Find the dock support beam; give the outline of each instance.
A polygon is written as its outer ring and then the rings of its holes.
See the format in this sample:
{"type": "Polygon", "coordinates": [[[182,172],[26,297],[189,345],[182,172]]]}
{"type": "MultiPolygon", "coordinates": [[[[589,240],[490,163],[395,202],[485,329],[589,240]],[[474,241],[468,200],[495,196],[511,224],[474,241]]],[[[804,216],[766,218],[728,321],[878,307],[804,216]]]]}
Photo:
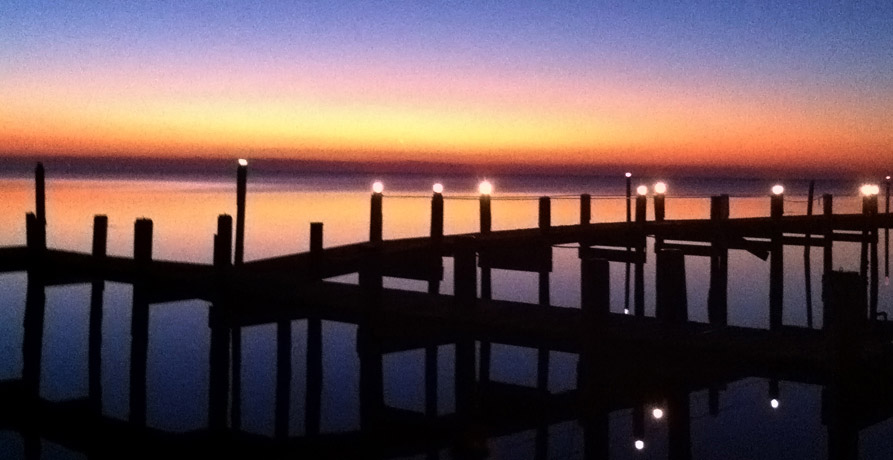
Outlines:
{"type": "Polygon", "coordinates": [[[318,279],[322,277],[323,273],[323,232],[324,228],[322,222],[310,222],[310,274],[313,279],[318,279]]]}
{"type": "MultiPolygon", "coordinates": [[[[101,351],[102,347],[102,333],[103,301],[105,282],[97,276],[92,282],[91,291],[91,299],[89,315],[88,350],[88,399],[91,410],[96,414],[100,414],[102,407],[101,351]]],[[[107,235],[108,217],[103,215],[95,215],[94,220],[94,227],[92,247],[92,255],[97,262],[105,259],[107,251],[107,235]]]]}
{"type": "Polygon", "coordinates": [[[431,201],[431,212],[430,235],[433,241],[439,242],[442,238],[444,234],[444,199],[442,193],[434,192],[431,201]]]}
{"type": "Polygon", "coordinates": [[[655,193],[653,198],[654,212],[654,220],[657,222],[661,222],[665,220],[665,198],[666,198],[664,193],[655,193]]]}
{"type": "Polygon", "coordinates": [[[454,251],[454,295],[455,299],[460,306],[466,307],[470,307],[475,304],[477,296],[477,270],[475,241],[473,237],[461,237],[456,239],[454,251]]]}
{"type": "Polygon", "coordinates": [[[580,199],[580,224],[585,225],[591,223],[591,194],[581,194],[580,199]]]}
{"type": "Polygon", "coordinates": [[[244,245],[245,223],[247,183],[247,164],[239,164],[237,170],[237,209],[236,218],[235,241],[235,247],[234,264],[239,267],[244,261],[244,245]]]}
{"type": "Polygon", "coordinates": [[[726,236],[726,224],[729,218],[729,195],[720,195],[711,197],[711,209],[710,214],[714,235],[711,248],[710,267],[710,282],[708,294],[708,319],[711,324],[722,325],[727,325],[728,321],[728,240],[726,236]]]}
{"type": "Polygon", "coordinates": [[[105,257],[107,252],[108,217],[104,215],[95,215],[93,229],[92,252],[93,257],[97,259],[101,259],[105,257]]]}
{"type": "Polygon", "coordinates": [[[784,263],[781,220],[784,212],[784,193],[771,195],[770,216],[772,220],[770,268],[770,284],[769,289],[770,305],[769,324],[770,330],[779,330],[783,324],[783,304],[784,300],[783,271],[784,263]]]}
{"type": "Polygon", "coordinates": [[[823,255],[823,273],[826,277],[833,269],[833,196],[830,194],[824,194],[822,198],[824,225],[824,232],[823,236],[824,240],[823,255]]]}
{"type": "Polygon", "coordinates": [[[370,242],[375,243],[381,242],[383,239],[383,215],[382,206],[383,196],[381,192],[373,192],[370,201],[370,242]]]}
{"type": "Polygon", "coordinates": [[[35,201],[36,231],[35,235],[38,240],[35,241],[40,248],[46,248],[46,228],[47,224],[46,211],[45,178],[45,171],[42,163],[38,162],[35,169],[35,201]]]}
{"type": "Polygon", "coordinates": [[[877,318],[878,302],[879,280],[878,253],[878,227],[877,223],[878,199],[877,194],[863,197],[863,213],[865,217],[865,229],[862,236],[868,241],[863,241],[862,245],[863,265],[866,261],[870,268],[869,272],[862,275],[867,277],[869,281],[869,292],[868,296],[869,308],[869,318],[873,320],[877,318]],[[867,262],[865,259],[866,250],[868,254],[867,262]]]}
{"type": "Polygon", "coordinates": [[[214,266],[220,269],[224,269],[230,267],[232,263],[232,217],[226,214],[218,215],[217,226],[217,232],[214,237],[214,255],[213,260],[214,266]]]}
{"type": "Polygon", "coordinates": [[[138,264],[145,266],[152,260],[153,238],[153,223],[151,219],[140,218],[136,220],[134,226],[134,261],[138,264]]]}

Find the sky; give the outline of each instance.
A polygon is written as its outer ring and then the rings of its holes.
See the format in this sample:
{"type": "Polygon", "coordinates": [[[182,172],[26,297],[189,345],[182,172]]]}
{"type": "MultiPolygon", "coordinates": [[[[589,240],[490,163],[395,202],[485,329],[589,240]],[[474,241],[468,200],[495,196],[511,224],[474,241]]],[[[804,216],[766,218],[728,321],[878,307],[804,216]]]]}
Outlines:
{"type": "Polygon", "coordinates": [[[305,2],[301,1],[125,1],[105,2],[6,0],[0,3],[0,150],[7,156],[249,157],[382,163],[415,161],[457,164],[530,166],[671,165],[676,167],[785,168],[867,171],[891,166],[893,147],[893,2],[790,2],[422,1],[305,2]]]}

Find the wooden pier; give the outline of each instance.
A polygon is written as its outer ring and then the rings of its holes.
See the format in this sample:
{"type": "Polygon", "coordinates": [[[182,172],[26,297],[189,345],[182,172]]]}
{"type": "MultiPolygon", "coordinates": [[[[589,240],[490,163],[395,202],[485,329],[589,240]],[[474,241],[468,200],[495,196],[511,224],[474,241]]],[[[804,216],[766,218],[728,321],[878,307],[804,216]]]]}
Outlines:
{"type": "MultiPolygon", "coordinates": [[[[437,191],[432,197],[431,234],[425,237],[382,240],[382,192],[371,194],[370,241],[324,248],[322,223],[312,223],[309,252],[244,262],[245,165],[239,165],[235,243],[232,217],[221,215],[214,241],[213,265],[154,260],[152,253],[152,220],[135,221],[133,258],[106,255],[107,218],[96,216],[92,254],[47,248],[43,166],[36,169],[36,212],[26,216],[27,245],[0,249],[0,272],[28,272],[22,379],[0,383],[0,401],[17,401],[0,416],[0,426],[43,436],[80,451],[109,455],[103,438],[127,439],[158,452],[238,452],[276,455],[325,452],[330,456],[362,456],[372,451],[383,457],[423,452],[432,445],[454,446],[471,423],[486,423],[490,435],[511,433],[573,419],[582,420],[587,430],[587,458],[607,458],[607,413],[658,398],[685,407],[690,392],[753,376],[820,384],[833,389],[828,410],[837,416],[829,433],[829,452],[848,458],[859,430],[893,414],[893,397],[885,391],[893,381],[893,328],[878,311],[878,234],[893,224],[889,207],[879,214],[877,196],[866,196],[861,214],[834,214],[831,195],[823,196],[823,214],[785,216],[783,194],[770,196],[769,217],[729,219],[729,196],[713,197],[709,219],[665,220],[666,197],[655,198],[656,220],[645,220],[646,197],[638,196],[626,222],[591,222],[589,195],[581,195],[580,224],[552,226],[549,197],[539,199],[539,224],[536,228],[492,231],[489,194],[481,195],[481,231],[473,234],[443,235],[443,196],[437,191]],[[94,291],[94,310],[101,312],[104,281],[134,285],[131,363],[130,421],[111,420],[97,411],[99,352],[94,338],[102,325],[91,320],[90,399],[56,404],[39,398],[41,346],[46,286],[90,282],[94,291]],[[169,434],[145,426],[145,373],[149,310],[154,303],[200,298],[211,303],[211,381],[208,429],[197,433],[169,434]],[[267,323],[279,324],[278,350],[289,350],[292,337],[286,325],[294,319],[308,319],[308,373],[307,436],[287,437],[288,403],[277,417],[277,435],[272,439],[242,433],[238,409],[241,327],[267,323]],[[353,434],[319,435],[320,320],[356,323],[361,371],[361,430],[353,434]],[[427,349],[426,369],[436,365],[436,346],[455,345],[456,414],[415,413],[385,407],[382,386],[382,356],[396,351],[427,349]],[[824,247],[824,327],[816,329],[783,325],[783,248],[791,246],[824,247]],[[743,250],[769,263],[768,329],[728,326],[728,252],[743,250]],[[539,375],[536,389],[489,381],[490,343],[507,344],[539,350],[539,375]],[[581,292],[580,309],[548,305],[553,245],[579,245],[581,292]],[[539,273],[539,303],[533,304],[492,299],[489,272],[495,268],[539,273]],[[710,262],[707,324],[690,321],[685,293],[685,257],[708,257],[710,262]],[[635,269],[632,315],[610,313],[608,267],[613,261],[635,269]],[[549,351],[579,354],[578,388],[560,393],[547,392],[549,351]],[[858,272],[833,272],[832,247],[837,242],[860,243],[863,257],[858,272]],[[645,316],[643,269],[652,256],[657,275],[655,317],[645,316]],[[384,276],[428,281],[427,293],[383,288],[384,276]],[[440,293],[444,257],[453,258],[453,294],[440,293]],[[357,286],[326,279],[352,273],[360,275],[357,286]],[[647,254],[647,238],[654,238],[654,255],[647,254]]],[[[281,361],[277,396],[287,398],[291,367],[281,361]]],[[[671,442],[671,458],[687,458],[684,443],[671,442]]],[[[688,426],[679,426],[669,436],[684,437],[688,426]]],[[[436,400],[436,384],[425,395],[436,400]]]]}

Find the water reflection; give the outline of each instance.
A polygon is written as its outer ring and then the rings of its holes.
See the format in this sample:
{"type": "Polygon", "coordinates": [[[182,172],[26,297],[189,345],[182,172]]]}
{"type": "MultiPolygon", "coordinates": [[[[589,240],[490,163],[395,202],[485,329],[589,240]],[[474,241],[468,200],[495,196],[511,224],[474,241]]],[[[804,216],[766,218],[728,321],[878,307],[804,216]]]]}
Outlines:
{"type": "Polygon", "coordinates": [[[52,455],[57,444],[90,457],[109,450],[102,438],[83,434],[118,420],[142,449],[155,438],[141,427],[185,435],[149,447],[155,453],[204,448],[212,439],[218,449],[322,455],[441,458],[474,456],[552,458],[629,458],[637,450],[676,459],[699,458],[748,452],[761,458],[853,458],[885,447],[859,441],[859,432],[893,414],[890,398],[876,398],[886,385],[882,380],[867,381],[860,375],[835,374],[818,386],[814,374],[802,383],[766,376],[760,366],[726,364],[722,372],[704,372],[703,366],[684,359],[642,355],[640,350],[584,350],[580,353],[548,352],[544,378],[542,350],[493,343],[490,379],[482,380],[475,370],[481,356],[472,337],[449,342],[399,339],[392,329],[366,320],[353,325],[306,317],[245,326],[223,306],[194,301],[153,304],[151,287],[136,285],[130,290],[100,281],[71,286],[49,286],[39,272],[3,276],[1,290],[25,307],[3,309],[3,322],[23,325],[20,346],[3,349],[2,362],[22,356],[21,372],[0,383],[0,397],[4,406],[5,446],[13,459],[52,455]],[[105,363],[127,356],[125,375],[105,363]],[[828,441],[791,446],[790,437],[828,441]],[[249,443],[238,433],[256,433],[262,437],[249,443]],[[218,434],[211,438],[185,436],[196,431],[218,434]],[[122,397],[128,401],[126,414],[115,408],[122,397]],[[232,374],[235,355],[241,359],[241,371],[232,374]],[[232,345],[237,330],[242,346],[232,345]],[[126,323],[131,332],[120,333],[126,323]]]}

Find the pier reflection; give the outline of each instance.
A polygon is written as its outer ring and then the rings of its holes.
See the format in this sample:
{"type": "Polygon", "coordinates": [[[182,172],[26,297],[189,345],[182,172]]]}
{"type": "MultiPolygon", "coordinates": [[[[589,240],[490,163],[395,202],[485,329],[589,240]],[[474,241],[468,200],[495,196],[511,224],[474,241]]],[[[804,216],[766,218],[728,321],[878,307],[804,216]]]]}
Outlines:
{"type": "MultiPolygon", "coordinates": [[[[794,410],[798,397],[781,388],[818,385],[822,394],[816,401],[827,438],[826,458],[860,458],[859,432],[893,415],[893,399],[886,390],[893,380],[885,365],[852,358],[852,321],[865,321],[845,312],[831,313],[826,323],[831,347],[845,354],[831,369],[795,361],[784,367],[755,361],[733,361],[727,355],[670,347],[661,338],[639,346],[611,331],[603,313],[585,343],[572,353],[578,368],[569,390],[549,389],[550,347],[535,347],[536,379],[530,386],[480,376],[481,342],[500,343],[499,334],[468,333],[430,334],[431,330],[413,331],[366,314],[356,317],[355,356],[359,366],[359,425],[353,430],[329,433],[321,429],[326,385],[346,385],[324,379],[324,318],[290,313],[268,319],[275,332],[267,336],[275,349],[274,414],[269,437],[242,431],[240,417],[242,404],[240,379],[255,377],[232,371],[244,355],[232,339],[245,327],[259,322],[224,300],[208,306],[207,426],[183,433],[168,433],[147,422],[147,407],[160,402],[147,399],[147,357],[149,353],[151,299],[165,297],[150,283],[137,283],[133,286],[128,417],[122,420],[102,412],[103,280],[91,281],[88,352],[89,388],[83,400],[50,401],[40,395],[42,344],[45,326],[47,277],[37,268],[28,271],[23,327],[21,378],[0,383],[0,402],[5,408],[2,425],[22,436],[23,458],[39,458],[46,441],[102,459],[121,444],[109,445],[108,438],[125,436],[134,452],[180,455],[185,452],[237,453],[244,455],[301,455],[376,458],[486,458],[507,448],[495,440],[531,432],[531,444],[519,443],[510,449],[525,449],[532,458],[553,458],[557,451],[576,451],[581,459],[627,458],[617,450],[664,451],[668,459],[689,459],[705,449],[705,418],[693,425],[694,413],[705,410],[714,419],[730,411],[752,417],[758,405],[779,413],[794,410]],[[390,354],[418,351],[424,377],[423,402],[413,410],[389,406],[384,380],[401,377],[387,374],[383,363],[390,354]],[[767,382],[769,391],[751,401],[733,389],[751,381],[767,382]],[[571,421],[579,441],[570,444],[552,428],[571,421]],[[306,353],[303,370],[294,368],[293,351],[298,340],[306,353]],[[454,387],[455,411],[446,410],[437,402],[454,387]],[[306,392],[303,400],[293,399],[293,381],[303,381],[306,392]],[[439,369],[442,358],[454,365],[448,383],[439,369]],[[290,424],[295,416],[303,419],[303,432],[296,433],[290,424]],[[294,328],[295,321],[306,322],[306,328],[294,328]],[[624,419],[628,429],[615,428],[624,419]]],[[[825,294],[825,310],[838,308],[841,297],[851,292],[845,283],[860,281],[854,272],[825,294]]],[[[787,430],[803,429],[794,422],[787,430]]],[[[346,410],[336,404],[327,410],[346,410]]]]}

